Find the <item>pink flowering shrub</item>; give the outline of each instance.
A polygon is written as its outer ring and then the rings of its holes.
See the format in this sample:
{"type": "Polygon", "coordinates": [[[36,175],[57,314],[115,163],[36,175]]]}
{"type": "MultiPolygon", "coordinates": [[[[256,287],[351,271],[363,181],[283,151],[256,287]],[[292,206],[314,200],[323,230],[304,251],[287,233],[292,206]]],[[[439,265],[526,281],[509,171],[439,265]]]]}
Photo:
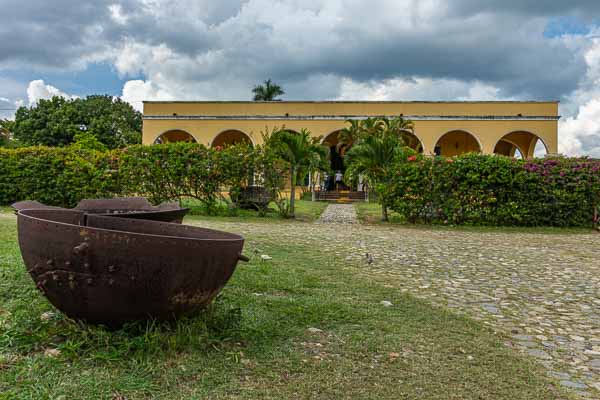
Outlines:
{"type": "Polygon", "coordinates": [[[586,158],[549,158],[523,161],[501,156],[468,154],[463,156],[448,158],[441,157],[429,158],[421,156],[417,161],[400,163],[395,166],[393,183],[390,188],[394,210],[404,216],[407,221],[423,223],[503,225],[528,226],[590,226],[598,223],[597,210],[600,200],[600,161],[586,158]]]}

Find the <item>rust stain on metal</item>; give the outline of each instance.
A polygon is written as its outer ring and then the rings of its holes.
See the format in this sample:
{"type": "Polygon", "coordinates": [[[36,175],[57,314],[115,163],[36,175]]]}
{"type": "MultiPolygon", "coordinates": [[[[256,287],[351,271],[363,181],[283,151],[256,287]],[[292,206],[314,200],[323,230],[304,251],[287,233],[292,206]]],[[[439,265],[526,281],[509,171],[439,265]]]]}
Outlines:
{"type": "Polygon", "coordinates": [[[37,287],[53,305],[72,318],[117,327],[128,321],[150,318],[169,319],[197,311],[211,302],[232,276],[239,260],[247,260],[242,254],[244,238],[236,234],[166,222],[141,219],[131,219],[127,213],[109,215],[88,213],[80,210],[43,207],[38,209],[24,208],[17,212],[19,245],[25,264],[37,287]]]}
{"type": "Polygon", "coordinates": [[[220,287],[213,290],[207,291],[199,291],[196,293],[192,293],[182,292],[178,293],[170,299],[171,303],[177,305],[198,306],[209,303],[220,292],[222,288],[220,287]]]}

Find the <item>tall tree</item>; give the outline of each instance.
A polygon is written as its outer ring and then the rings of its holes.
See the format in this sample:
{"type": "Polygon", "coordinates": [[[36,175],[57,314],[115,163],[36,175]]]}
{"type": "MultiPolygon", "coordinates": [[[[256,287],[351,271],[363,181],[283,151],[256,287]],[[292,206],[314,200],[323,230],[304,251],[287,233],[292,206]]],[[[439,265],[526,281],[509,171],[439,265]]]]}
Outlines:
{"type": "Polygon", "coordinates": [[[0,119],[0,147],[8,146],[9,145],[11,141],[11,137],[12,127],[14,123],[14,122],[7,119],[0,119]]]}
{"type": "Polygon", "coordinates": [[[256,86],[252,89],[254,96],[253,101],[278,101],[277,97],[285,94],[284,90],[278,85],[272,82],[271,79],[266,79],[263,83],[256,86]]]}
{"type": "Polygon", "coordinates": [[[359,122],[350,122],[350,126],[345,133],[344,140],[353,139],[353,145],[345,155],[347,168],[346,175],[352,179],[361,176],[377,191],[382,208],[382,221],[388,221],[388,199],[386,195],[386,189],[390,186],[387,180],[390,176],[389,169],[398,158],[405,154],[403,132],[412,130],[412,122],[401,118],[388,119],[384,118],[369,118],[359,122]]]}
{"type": "Polygon", "coordinates": [[[69,100],[61,97],[54,97],[49,100],[39,100],[36,105],[29,107],[20,107],[16,113],[12,131],[14,138],[27,145],[64,146],[73,142],[76,134],[86,132],[95,137],[108,148],[117,148],[141,142],[142,116],[127,103],[117,98],[107,95],[93,95],[86,98],[69,100]]]}
{"type": "Polygon", "coordinates": [[[271,147],[277,156],[287,164],[289,169],[290,189],[290,216],[295,218],[295,193],[297,182],[305,178],[308,173],[320,169],[322,170],[327,168],[327,155],[328,151],[326,147],[320,144],[320,137],[312,137],[311,133],[307,130],[303,129],[298,133],[292,132],[284,129],[276,132],[271,136],[267,145],[271,147]]]}

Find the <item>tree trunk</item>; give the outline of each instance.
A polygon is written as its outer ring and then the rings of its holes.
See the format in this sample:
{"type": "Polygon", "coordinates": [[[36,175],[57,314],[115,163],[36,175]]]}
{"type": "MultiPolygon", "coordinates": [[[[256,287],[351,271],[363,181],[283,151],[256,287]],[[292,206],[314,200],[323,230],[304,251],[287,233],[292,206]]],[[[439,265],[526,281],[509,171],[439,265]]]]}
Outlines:
{"type": "Polygon", "coordinates": [[[385,202],[383,202],[381,203],[382,209],[382,221],[387,222],[388,220],[388,213],[387,206],[385,202]]]}
{"type": "Polygon", "coordinates": [[[296,171],[295,167],[292,167],[290,173],[291,171],[291,179],[290,200],[290,217],[295,218],[295,200],[296,178],[296,171]]]}
{"type": "Polygon", "coordinates": [[[315,180],[312,172],[309,172],[309,181],[311,189],[311,201],[314,202],[316,201],[316,194],[314,180],[315,180]]]}

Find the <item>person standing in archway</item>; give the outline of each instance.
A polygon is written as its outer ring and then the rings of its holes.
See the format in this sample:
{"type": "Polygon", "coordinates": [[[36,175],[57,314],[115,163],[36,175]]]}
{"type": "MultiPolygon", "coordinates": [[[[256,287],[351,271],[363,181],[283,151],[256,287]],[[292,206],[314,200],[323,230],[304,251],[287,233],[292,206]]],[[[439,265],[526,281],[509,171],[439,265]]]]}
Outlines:
{"type": "Polygon", "coordinates": [[[342,184],[343,176],[340,170],[337,170],[335,176],[336,190],[339,191],[342,184]]]}

